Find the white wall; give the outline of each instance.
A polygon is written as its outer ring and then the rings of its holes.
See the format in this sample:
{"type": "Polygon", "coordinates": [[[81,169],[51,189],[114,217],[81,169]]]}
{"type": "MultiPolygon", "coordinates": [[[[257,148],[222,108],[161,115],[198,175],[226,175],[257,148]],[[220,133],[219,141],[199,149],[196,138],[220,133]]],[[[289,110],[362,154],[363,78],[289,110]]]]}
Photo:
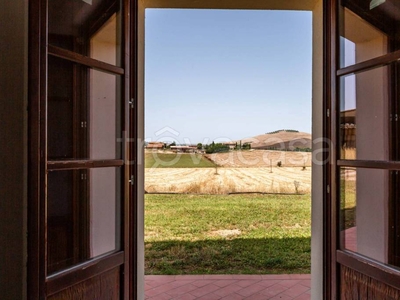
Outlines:
{"type": "Polygon", "coordinates": [[[27,193],[27,59],[27,19],[28,0],[14,0],[12,1],[2,1],[0,12],[0,95],[1,102],[0,117],[1,124],[0,129],[0,231],[0,298],[4,300],[26,299],[26,293],[27,230],[26,223],[27,193]]]}

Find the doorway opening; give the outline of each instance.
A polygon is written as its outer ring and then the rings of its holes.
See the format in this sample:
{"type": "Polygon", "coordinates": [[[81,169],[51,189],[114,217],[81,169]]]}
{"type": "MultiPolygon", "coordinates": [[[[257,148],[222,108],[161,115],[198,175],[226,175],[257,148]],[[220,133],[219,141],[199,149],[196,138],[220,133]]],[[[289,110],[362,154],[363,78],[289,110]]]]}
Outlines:
{"type": "MultiPolygon", "coordinates": [[[[258,1],[250,3],[246,1],[223,2],[205,1],[200,2],[188,0],[184,2],[171,0],[165,1],[154,1],[146,0],[138,3],[138,93],[138,122],[139,128],[138,137],[141,141],[145,140],[144,118],[145,74],[145,9],[182,9],[186,8],[195,9],[208,9],[277,10],[312,11],[312,111],[313,161],[319,162],[323,161],[325,148],[323,137],[324,127],[324,114],[323,97],[324,93],[323,82],[323,1],[309,0],[289,2],[275,1],[258,1]]],[[[323,163],[312,164],[312,235],[311,246],[313,250],[311,256],[312,263],[311,268],[312,285],[313,295],[322,299],[323,291],[323,201],[325,193],[323,182],[323,174],[324,170],[323,163]]],[[[144,240],[144,203],[145,193],[144,189],[145,181],[145,170],[143,162],[144,152],[143,142],[139,146],[138,192],[138,206],[137,215],[139,223],[137,229],[139,241],[144,240]]],[[[138,286],[144,286],[144,248],[141,241],[138,245],[138,267],[137,272],[138,286]]],[[[137,292],[144,297],[144,289],[137,292]]]]}
{"type": "Polygon", "coordinates": [[[223,274],[310,273],[312,141],[311,137],[312,35],[312,12],[281,11],[185,10],[146,9],[145,59],[145,270],[146,274],[223,274]]]}

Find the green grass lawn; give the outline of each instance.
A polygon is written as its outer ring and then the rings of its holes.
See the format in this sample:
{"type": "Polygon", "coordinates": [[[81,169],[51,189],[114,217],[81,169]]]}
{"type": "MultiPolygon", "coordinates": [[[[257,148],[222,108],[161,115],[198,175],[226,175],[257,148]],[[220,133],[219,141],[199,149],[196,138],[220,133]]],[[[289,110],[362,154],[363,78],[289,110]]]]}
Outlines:
{"type": "Polygon", "coordinates": [[[145,154],[145,167],[148,168],[156,167],[159,168],[208,168],[217,166],[213,162],[205,158],[201,155],[192,153],[193,154],[189,154],[175,153],[177,154],[152,152],[145,154]]]}
{"type": "Polygon", "coordinates": [[[311,202],[310,195],[281,196],[277,195],[161,195],[146,195],[145,202],[145,260],[146,274],[268,274],[291,273],[310,273],[311,202]]]}

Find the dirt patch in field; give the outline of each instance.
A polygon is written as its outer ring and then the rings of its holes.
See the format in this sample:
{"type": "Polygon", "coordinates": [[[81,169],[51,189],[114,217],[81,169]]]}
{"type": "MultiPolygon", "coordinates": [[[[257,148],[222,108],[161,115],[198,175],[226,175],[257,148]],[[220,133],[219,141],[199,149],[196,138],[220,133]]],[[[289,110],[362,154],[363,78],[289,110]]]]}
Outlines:
{"type": "Polygon", "coordinates": [[[234,229],[232,230],[222,230],[212,231],[210,235],[213,236],[218,236],[226,238],[237,236],[241,234],[241,231],[238,229],[234,229]]]}
{"type": "Polygon", "coordinates": [[[276,167],[280,160],[282,167],[310,167],[312,163],[312,152],[277,151],[271,150],[247,150],[245,151],[232,151],[224,153],[219,153],[207,154],[206,157],[221,167],[241,167],[250,168],[259,167],[263,168],[270,167],[276,167]]]}

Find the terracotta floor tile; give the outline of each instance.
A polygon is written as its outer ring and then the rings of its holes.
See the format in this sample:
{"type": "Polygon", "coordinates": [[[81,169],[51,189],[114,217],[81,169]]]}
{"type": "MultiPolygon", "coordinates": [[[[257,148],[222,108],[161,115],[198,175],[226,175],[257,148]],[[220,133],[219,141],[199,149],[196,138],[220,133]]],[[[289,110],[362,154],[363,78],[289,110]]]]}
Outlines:
{"type": "Polygon", "coordinates": [[[175,275],[175,280],[200,280],[204,279],[204,276],[206,275],[175,275]]]}
{"type": "Polygon", "coordinates": [[[224,287],[235,283],[239,281],[237,280],[233,280],[233,279],[231,280],[215,280],[214,284],[220,287],[224,287]]]}
{"type": "Polygon", "coordinates": [[[269,299],[271,300],[292,300],[293,298],[289,296],[282,294],[280,294],[272,298],[269,299]]]}
{"type": "Polygon", "coordinates": [[[290,274],[286,275],[175,275],[173,276],[145,275],[145,288],[146,300],[248,300],[265,300],[269,299],[292,300],[310,300],[311,296],[310,288],[311,282],[309,274],[290,274]]]}
{"type": "Polygon", "coordinates": [[[265,295],[261,294],[257,294],[259,293],[252,295],[244,299],[247,300],[265,300],[267,299],[265,295]]]}
{"type": "Polygon", "coordinates": [[[145,275],[145,280],[149,280],[164,281],[174,281],[176,276],[174,275],[145,275]]]}
{"type": "Polygon", "coordinates": [[[261,279],[253,280],[248,280],[244,279],[246,280],[238,280],[238,282],[236,284],[244,288],[245,287],[255,284],[261,281],[261,279]]]}
{"type": "Polygon", "coordinates": [[[302,280],[298,283],[309,288],[311,288],[311,280],[302,280]]]}
{"type": "Polygon", "coordinates": [[[262,275],[253,275],[242,274],[238,275],[233,275],[233,278],[236,279],[244,280],[249,279],[253,280],[260,279],[260,280],[262,279],[262,275]]]}
{"type": "Polygon", "coordinates": [[[287,287],[282,286],[280,283],[278,283],[274,285],[265,289],[259,293],[265,295],[268,297],[270,297],[270,298],[282,293],[286,290],[287,290],[287,287]]]}
{"type": "Polygon", "coordinates": [[[230,294],[220,299],[223,300],[243,300],[243,296],[241,296],[237,294],[233,293],[235,294],[230,294]]]}
{"type": "Polygon", "coordinates": [[[189,283],[184,285],[183,285],[174,289],[167,291],[168,294],[172,296],[177,297],[177,296],[185,294],[197,289],[198,287],[189,283]]]}
{"type": "Polygon", "coordinates": [[[305,293],[293,299],[298,300],[309,300],[311,299],[311,295],[308,291],[307,293],[305,293]]]}
{"type": "Polygon", "coordinates": [[[196,298],[196,300],[218,300],[222,298],[216,294],[212,293],[210,293],[202,297],[196,298]]]}
{"type": "Polygon", "coordinates": [[[168,291],[176,289],[175,288],[170,282],[169,284],[165,284],[146,291],[146,296],[153,297],[156,295],[157,295],[168,292],[168,291]]]}
{"type": "Polygon", "coordinates": [[[216,291],[220,289],[221,288],[213,284],[208,284],[206,285],[201,287],[196,289],[196,290],[191,291],[190,294],[195,296],[200,297],[204,296],[212,292],[216,291]]]}
{"type": "Polygon", "coordinates": [[[289,274],[289,279],[294,279],[294,280],[298,279],[299,280],[311,280],[311,274],[289,274]]]}
{"type": "Polygon", "coordinates": [[[184,294],[176,297],[171,298],[174,300],[196,300],[197,298],[197,297],[187,293],[188,294],[184,294]]]}
{"type": "Polygon", "coordinates": [[[280,284],[286,287],[290,287],[295,285],[299,283],[301,281],[299,280],[295,280],[289,279],[291,280],[282,280],[280,284]]]}
{"type": "Polygon", "coordinates": [[[310,289],[300,284],[297,284],[284,291],[284,294],[293,298],[297,297],[302,294],[308,291],[310,289]]]}
{"type": "Polygon", "coordinates": [[[282,280],[262,280],[257,283],[266,287],[269,287],[275,284],[282,282],[282,280]]]}
{"type": "Polygon", "coordinates": [[[170,300],[172,299],[170,295],[166,294],[161,294],[157,295],[153,297],[149,298],[144,298],[147,300],[170,300]]]}
{"type": "Polygon", "coordinates": [[[236,292],[236,293],[245,297],[248,297],[252,295],[260,292],[266,289],[266,287],[262,285],[256,284],[252,284],[236,292]]]}
{"type": "Polygon", "coordinates": [[[221,279],[225,280],[230,279],[234,279],[232,278],[236,276],[237,275],[203,275],[204,277],[204,279],[208,279],[217,280],[217,279],[221,280],[221,279]]]}
{"type": "Polygon", "coordinates": [[[219,295],[224,297],[228,295],[233,294],[242,289],[243,288],[234,283],[230,285],[219,289],[220,290],[215,291],[215,293],[219,295]]]}
{"type": "Polygon", "coordinates": [[[274,279],[279,280],[286,280],[291,279],[289,274],[273,274],[275,275],[269,274],[264,274],[266,275],[261,275],[262,280],[263,279],[267,279],[274,280],[274,279]]]}
{"type": "Polygon", "coordinates": [[[192,284],[198,287],[201,287],[206,285],[209,284],[215,283],[215,280],[208,280],[204,279],[202,280],[198,280],[193,282],[192,284]]]}

